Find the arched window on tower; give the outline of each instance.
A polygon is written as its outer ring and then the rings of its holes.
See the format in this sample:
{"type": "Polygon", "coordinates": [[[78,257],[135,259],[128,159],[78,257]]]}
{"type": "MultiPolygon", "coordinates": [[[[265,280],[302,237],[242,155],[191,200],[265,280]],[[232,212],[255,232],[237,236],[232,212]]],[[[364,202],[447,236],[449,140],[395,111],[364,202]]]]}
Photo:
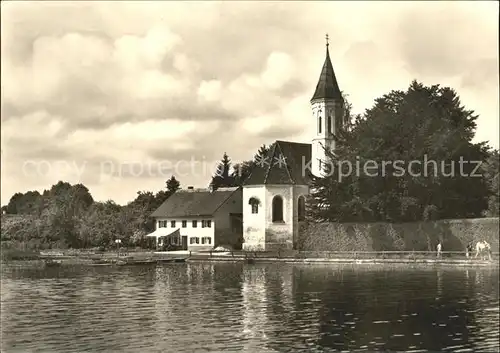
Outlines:
{"type": "Polygon", "coordinates": [[[333,133],[333,119],[331,115],[329,117],[328,115],[328,120],[327,125],[328,123],[328,127],[327,131],[330,133],[333,133]]]}
{"type": "Polygon", "coordinates": [[[283,200],[281,196],[274,196],[273,200],[272,201],[272,222],[284,222],[283,215],[283,200]]]}
{"type": "Polygon", "coordinates": [[[304,196],[299,196],[298,201],[298,221],[301,222],[305,220],[306,209],[305,204],[305,200],[304,196]]]}
{"type": "Polygon", "coordinates": [[[318,115],[318,134],[321,134],[322,130],[322,120],[321,115],[318,115]]]}

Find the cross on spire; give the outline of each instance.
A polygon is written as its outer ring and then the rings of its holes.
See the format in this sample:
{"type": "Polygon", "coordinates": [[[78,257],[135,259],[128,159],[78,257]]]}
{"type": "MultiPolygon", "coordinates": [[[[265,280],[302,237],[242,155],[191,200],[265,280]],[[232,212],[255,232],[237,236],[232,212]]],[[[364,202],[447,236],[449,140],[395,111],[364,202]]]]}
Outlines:
{"type": "Polygon", "coordinates": [[[329,46],[329,37],[327,33],[325,37],[326,39],[326,46],[329,46]]]}

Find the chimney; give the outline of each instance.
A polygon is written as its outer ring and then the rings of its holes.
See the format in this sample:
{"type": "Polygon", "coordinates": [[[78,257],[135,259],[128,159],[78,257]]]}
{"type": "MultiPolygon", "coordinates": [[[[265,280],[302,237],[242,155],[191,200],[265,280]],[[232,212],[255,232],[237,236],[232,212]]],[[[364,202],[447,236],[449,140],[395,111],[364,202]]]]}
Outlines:
{"type": "Polygon", "coordinates": [[[191,192],[194,191],[194,187],[193,186],[189,186],[188,185],[187,190],[191,192]]]}

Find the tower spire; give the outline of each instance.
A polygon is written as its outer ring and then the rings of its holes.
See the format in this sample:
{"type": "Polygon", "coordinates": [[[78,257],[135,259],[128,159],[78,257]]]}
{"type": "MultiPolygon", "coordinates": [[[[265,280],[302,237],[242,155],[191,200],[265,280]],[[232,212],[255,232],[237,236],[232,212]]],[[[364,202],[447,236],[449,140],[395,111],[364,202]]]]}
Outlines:
{"type": "Polygon", "coordinates": [[[326,43],[326,56],[319,80],[317,84],[315,92],[311,100],[320,99],[342,99],[340,91],[335,75],[332,64],[330,59],[329,50],[329,35],[327,34],[325,35],[326,43]]]}
{"type": "Polygon", "coordinates": [[[335,151],[335,137],[337,133],[343,127],[344,105],[343,98],[336,79],[329,53],[329,37],[326,33],[326,50],[324,63],[321,72],[314,94],[311,100],[311,105],[316,131],[313,136],[311,147],[311,153],[312,159],[311,170],[314,176],[325,176],[325,166],[328,165],[329,158],[328,151],[335,151]]]}

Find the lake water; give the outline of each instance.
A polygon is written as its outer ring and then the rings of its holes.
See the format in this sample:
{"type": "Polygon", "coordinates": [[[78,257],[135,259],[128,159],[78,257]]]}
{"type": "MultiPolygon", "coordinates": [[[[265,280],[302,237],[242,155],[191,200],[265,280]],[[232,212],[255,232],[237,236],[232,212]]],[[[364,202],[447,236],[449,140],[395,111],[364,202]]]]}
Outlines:
{"type": "Polygon", "coordinates": [[[40,269],[3,266],[1,289],[1,352],[183,352],[234,351],[257,352],[315,352],[392,350],[418,352],[422,351],[494,352],[499,350],[499,274],[497,268],[456,269],[450,268],[367,267],[363,265],[317,265],[255,264],[210,264],[206,263],[135,267],[81,267],[40,269]]]}

